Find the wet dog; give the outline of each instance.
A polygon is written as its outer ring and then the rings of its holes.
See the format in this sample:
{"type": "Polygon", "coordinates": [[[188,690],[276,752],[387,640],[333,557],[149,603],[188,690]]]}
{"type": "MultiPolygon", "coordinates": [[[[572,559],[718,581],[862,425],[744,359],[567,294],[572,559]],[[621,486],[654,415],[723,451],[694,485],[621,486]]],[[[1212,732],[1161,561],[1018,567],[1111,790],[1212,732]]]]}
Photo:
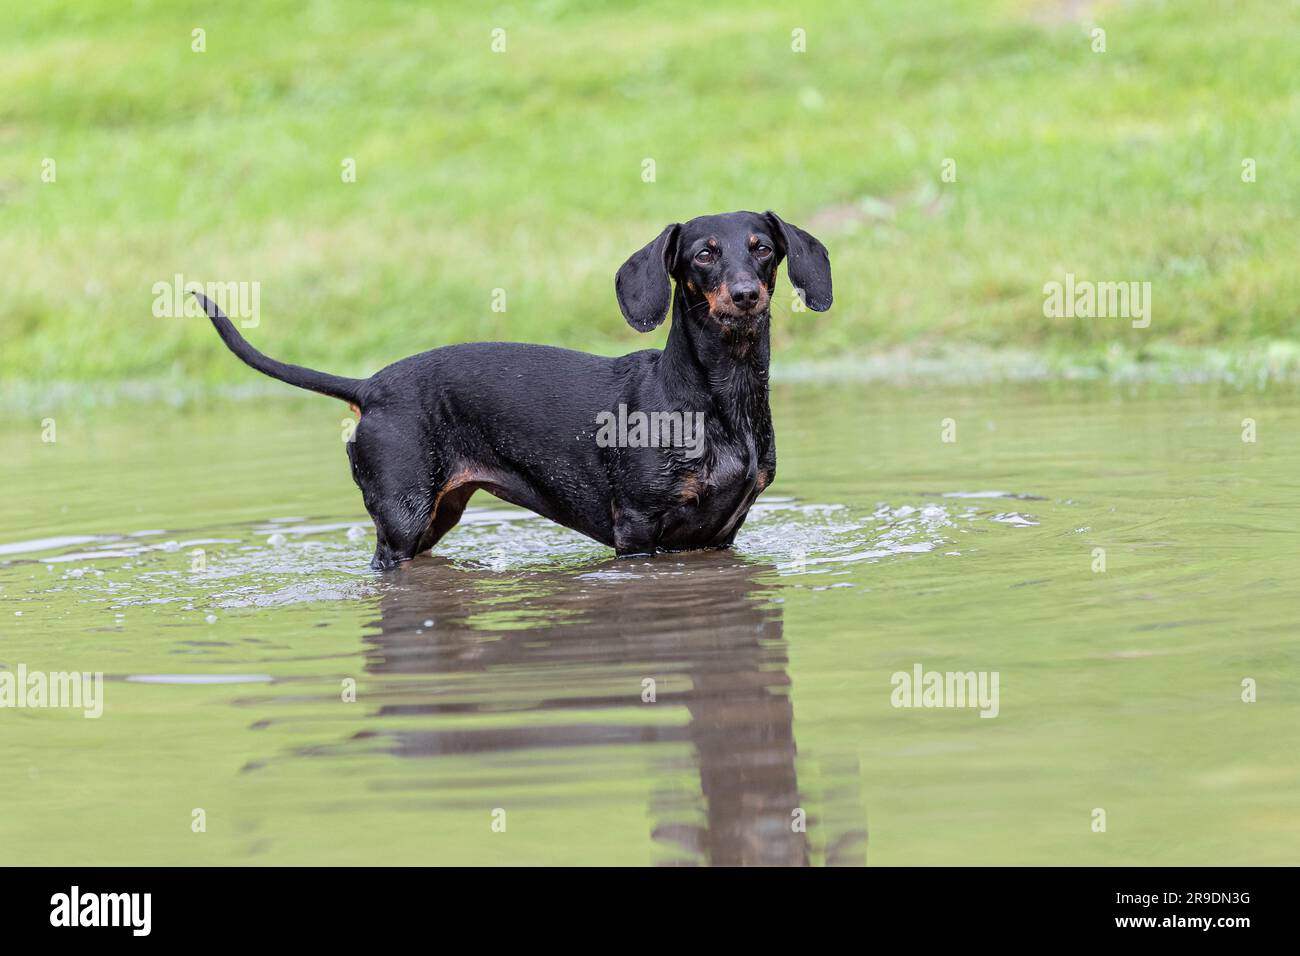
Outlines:
{"type": "Polygon", "coordinates": [[[661,325],[671,308],[673,322],[664,348],[611,358],[539,345],[481,342],[443,347],[402,359],[366,379],[346,378],[273,360],[254,349],[210,298],[195,293],[226,345],[246,364],[278,380],[344,400],[361,416],[348,451],[353,477],[376,527],[377,541],[372,567],[386,570],[430,549],[457,524],[471,495],[480,488],[612,547],[619,556],[730,546],[756,498],[775,479],[776,455],[769,407],[770,305],[783,260],[796,294],[795,305],[824,312],[833,302],[829,255],[819,240],[771,213],[736,212],[670,225],[618,269],[615,286],[620,308],[629,325],[645,333],[661,325]],[[703,423],[702,442],[676,440],[685,423],[703,423]]]}

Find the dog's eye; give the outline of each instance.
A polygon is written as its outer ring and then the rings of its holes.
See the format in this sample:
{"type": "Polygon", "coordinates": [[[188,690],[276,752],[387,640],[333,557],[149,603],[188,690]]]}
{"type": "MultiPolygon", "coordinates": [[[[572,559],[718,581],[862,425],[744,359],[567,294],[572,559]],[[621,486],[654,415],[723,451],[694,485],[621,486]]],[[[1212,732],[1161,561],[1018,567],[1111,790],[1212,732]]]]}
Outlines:
{"type": "Polygon", "coordinates": [[[694,257],[695,261],[704,264],[708,264],[712,262],[714,258],[714,253],[709,249],[701,249],[694,257]]]}
{"type": "Polygon", "coordinates": [[[753,249],[754,253],[758,258],[763,259],[771,255],[773,251],[771,247],[765,244],[759,244],[753,249]]]}

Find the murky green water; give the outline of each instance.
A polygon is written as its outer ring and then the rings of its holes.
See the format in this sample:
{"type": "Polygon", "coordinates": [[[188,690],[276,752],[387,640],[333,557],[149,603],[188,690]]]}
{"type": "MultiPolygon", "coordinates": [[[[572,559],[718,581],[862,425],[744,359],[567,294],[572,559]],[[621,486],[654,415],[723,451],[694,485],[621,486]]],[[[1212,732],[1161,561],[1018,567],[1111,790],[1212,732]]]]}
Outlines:
{"type": "Polygon", "coordinates": [[[775,394],[780,473],[731,552],[614,562],[601,546],[483,496],[435,556],[383,577],[366,568],[374,542],[340,446],[341,407],[322,399],[53,413],[56,442],[42,442],[42,415],[6,420],[0,438],[7,493],[0,506],[0,665],[16,671],[103,671],[104,715],[93,720],[71,709],[0,708],[0,863],[1021,863],[1148,864],[1295,863],[1300,857],[1300,655],[1297,596],[1300,418],[1295,393],[1040,386],[976,390],[801,384],[775,394]],[[997,717],[970,707],[893,707],[892,674],[922,671],[998,673],[997,717]],[[1242,442],[1244,418],[1254,419],[1257,441],[1242,442]],[[1257,701],[1242,702],[1245,679],[1255,681],[1257,701]]]}

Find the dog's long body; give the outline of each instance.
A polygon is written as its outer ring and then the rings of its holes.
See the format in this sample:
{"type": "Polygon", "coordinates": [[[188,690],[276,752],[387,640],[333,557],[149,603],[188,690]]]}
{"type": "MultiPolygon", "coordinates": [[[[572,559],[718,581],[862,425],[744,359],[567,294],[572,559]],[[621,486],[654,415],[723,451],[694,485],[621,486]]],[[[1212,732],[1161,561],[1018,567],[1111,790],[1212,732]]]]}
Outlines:
{"type": "Polygon", "coordinates": [[[754,500],[775,476],[775,447],[768,402],[769,307],[777,266],[782,258],[810,308],[828,309],[831,299],[829,260],[821,243],[772,214],[734,213],[672,225],[620,268],[615,287],[628,323],[645,332],[662,324],[671,299],[673,323],[665,348],[609,358],[540,345],[485,343],[446,346],[403,359],[361,381],[278,362],[253,349],[211,300],[199,297],[223,340],[248,365],[282,381],[342,399],[357,408],[361,419],[347,447],[353,475],[376,526],[377,544],[372,567],[386,569],[430,549],[458,522],[472,493],[480,488],[611,546],[620,556],[730,546],[754,500]],[[600,441],[602,416],[613,416],[621,406],[636,413],[675,413],[705,422],[702,447],[600,441]]]}

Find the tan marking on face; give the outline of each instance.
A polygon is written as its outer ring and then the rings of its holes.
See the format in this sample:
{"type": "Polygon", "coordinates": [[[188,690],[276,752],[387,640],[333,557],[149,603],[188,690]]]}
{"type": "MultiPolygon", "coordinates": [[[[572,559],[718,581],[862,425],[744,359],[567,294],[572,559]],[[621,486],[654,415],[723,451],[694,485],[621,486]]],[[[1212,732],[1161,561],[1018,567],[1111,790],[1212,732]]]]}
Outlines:
{"type": "MultiPolygon", "coordinates": [[[[703,293],[708,303],[710,314],[716,318],[730,318],[742,313],[736,307],[731,298],[728,286],[724,283],[711,292],[707,290],[703,293]],[[725,315],[719,316],[719,308],[725,315]]],[[[759,279],[760,297],[757,306],[749,312],[742,314],[751,316],[762,313],[768,306],[770,302],[770,295],[766,285],[759,279]]]]}
{"type": "Polygon", "coordinates": [[[361,417],[361,411],[357,405],[353,403],[348,403],[348,406],[353,413],[358,417],[358,421],[361,417]]]}

